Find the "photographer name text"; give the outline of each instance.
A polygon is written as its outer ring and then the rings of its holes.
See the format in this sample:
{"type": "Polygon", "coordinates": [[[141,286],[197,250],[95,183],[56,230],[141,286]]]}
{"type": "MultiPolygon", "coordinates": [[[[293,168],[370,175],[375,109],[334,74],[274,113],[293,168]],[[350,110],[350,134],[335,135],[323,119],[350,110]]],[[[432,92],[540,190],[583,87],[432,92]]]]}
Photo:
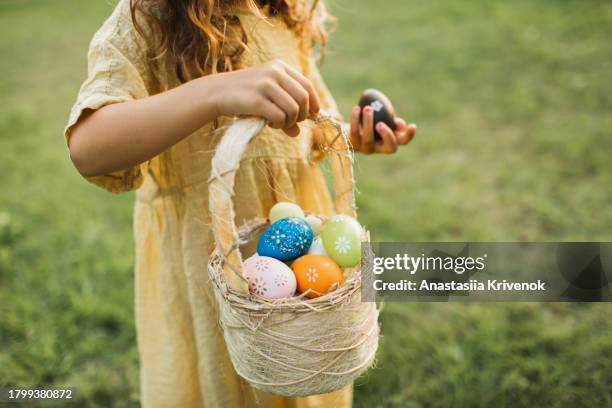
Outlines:
{"type": "Polygon", "coordinates": [[[372,287],[377,291],[450,291],[454,292],[461,291],[546,291],[546,282],[539,280],[532,282],[511,282],[504,280],[490,279],[484,282],[473,279],[464,282],[454,281],[444,282],[423,280],[417,281],[405,279],[395,282],[386,282],[382,280],[375,280],[372,287]]]}

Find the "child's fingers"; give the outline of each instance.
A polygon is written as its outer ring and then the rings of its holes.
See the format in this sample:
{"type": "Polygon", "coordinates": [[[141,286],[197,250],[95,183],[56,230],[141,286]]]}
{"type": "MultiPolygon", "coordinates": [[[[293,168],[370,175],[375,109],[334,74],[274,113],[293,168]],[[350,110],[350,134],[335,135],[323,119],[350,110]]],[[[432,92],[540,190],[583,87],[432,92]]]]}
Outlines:
{"type": "Polygon", "coordinates": [[[406,144],[410,142],[414,137],[416,134],[417,128],[416,124],[411,124],[406,126],[405,130],[401,133],[401,139],[400,144],[406,144]]]}
{"type": "Polygon", "coordinates": [[[285,120],[281,128],[288,128],[294,125],[297,121],[300,110],[298,103],[278,84],[273,84],[266,88],[265,95],[285,113],[285,120]]]}
{"type": "Polygon", "coordinates": [[[258,111],[253,113],[257,116],[265,118],[269,126],[276,129],[281,129],[285,127],[286,115],[284,111],[280,108],[273,102],[266,98],[260,98],[262,99],[254,106],[258,106],[258,111]]]}
{"type": "Polygon", "coordinates": [[[373,130],[373,109],[369,106],[363,107],[362,120],[362,125],[360,131],[361,151],[366,154],[370,154],[374,152],[376,147],[373,130]]]}
{"type": "Polygon", "coordinates": [[[413,136],[415,136],[417,131],[417,125],[415,124],[410,124],[409,126],[408,124],[408,129],[407,129],[409,134],[413,136]]]}
{"type": "Polygon", "coordinates": [[[282,129],[287,135],[291,137],[295,137],[299,135],[300,133],[300,129],[298,125],[296,124],[288,128],[282,129]]]}
{"type": "Polygon", "coordinates": [[[398,144],[403,145],[405,145],[409,143],[414,137],[415,133],[408,128],[401,131],[397,132],[396,131],[396,136],[398,144]]]}
{"type": "Polygon", "coordinates": [[[315,115],[319,113],[320,107],[320,101],[317,93],[311,81],[299,72],[286,64],[284,64],[287,73],[295,80],[301,85],[308,94],[309,104],[309,113],[315,115]]]}
{"type": "Polygon", "coordinates": [[[382,143],[376,144],[376,152],[380,153],[389,154],[397,152],[398,146],[397,141],[394,132],[390,128],[390,127],[383,122],[378,122],[376,125],[376,129],[378,133],[382,139],[382,143]]]}
{"type": "Polygon", "coordinates": [[[416,125],[413,124],[407,125],[405,121],[400,118],[395,118],[396,130],[396,137],[399,144],[402,145],[406,144],[411,141],[414,136],[416,132],[416,125]]]}
{"type": "Polygon", "coordinates": [[[354,150],[359,150],[361,145],[360,134],[360,118],[361,108],[358,106],[354,106],[351,112],[350,129],[350,140],[354,150]]]}
{"type": "Polygon", "coordinates": [[[400,131],[404,129],[407,126],[405,120],[404,120],[401,118],[395,118],[394,120],[396,128],[396,131],[400,131]]]}
{"type": "Polygon", "coordinates": [[[403,145],[407,144],[410,140],[411,138],[404,129],[401,131],[396,131],[396,136],[397,142],[399,145],[403,145]]]}
{"type": "Polygon", "coordinates": [[[294,100],[298,104],[299,108],[299,112],[296,121],[299,122],[303,121],[308,116],[309,110],[309,94],[301,84],[289,75],[283,75],[280,80],[280,85],[294,100]]]}

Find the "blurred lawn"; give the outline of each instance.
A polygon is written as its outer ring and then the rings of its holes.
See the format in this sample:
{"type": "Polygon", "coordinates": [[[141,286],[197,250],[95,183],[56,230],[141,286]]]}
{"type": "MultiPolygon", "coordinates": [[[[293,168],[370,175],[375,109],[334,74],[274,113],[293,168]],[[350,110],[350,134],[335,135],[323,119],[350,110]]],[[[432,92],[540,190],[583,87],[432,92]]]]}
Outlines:
{"type": "MultiPolygon", "coordinates": [[[[551,240],[612,240],[612,3],[594,0],[536,0],[521,2],[474,0],[469,2],[396,0],[382,2],[333,0],[331,7],[340,20],[323,71],[345,115],[365,87],[379,87],[389,95],[402,115],[420,126],[417,140],[395,157],[359,157],[360,216],[379,240],[551,240]]],[[[3,191],[0,195],[0,385],[74,385],[80,406],[135,406],[138,401],[138,372],[132,305],[133,254],[131,230],[132,195],[111,196],[82,181],[71,166],[61,136],[67,114],[85,74],[87,42],[112,9],[114,1],[1,0],[0,11],[0,179],[3,191]]],[[[393,304],[387,304],[382,316],[383,338],[377,367],[357,382],[356,407],[523,407],[612,407],[612,325],[609,305],[569,304],[393,304]]]]}

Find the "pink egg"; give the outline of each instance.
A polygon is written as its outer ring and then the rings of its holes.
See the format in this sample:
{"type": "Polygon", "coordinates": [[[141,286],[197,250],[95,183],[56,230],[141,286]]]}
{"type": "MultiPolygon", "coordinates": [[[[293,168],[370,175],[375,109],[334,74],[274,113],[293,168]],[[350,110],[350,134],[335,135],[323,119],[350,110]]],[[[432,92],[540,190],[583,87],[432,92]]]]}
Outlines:
{"type": "Polygon", "coordinates": [[[244,261],[244,266],[250,292],[269,299],[279,299],[289,297],[294,295],[296,288],[296,279],[292,270],[284,263],[274,258],[262,256],[256,254],[244,261]]]}

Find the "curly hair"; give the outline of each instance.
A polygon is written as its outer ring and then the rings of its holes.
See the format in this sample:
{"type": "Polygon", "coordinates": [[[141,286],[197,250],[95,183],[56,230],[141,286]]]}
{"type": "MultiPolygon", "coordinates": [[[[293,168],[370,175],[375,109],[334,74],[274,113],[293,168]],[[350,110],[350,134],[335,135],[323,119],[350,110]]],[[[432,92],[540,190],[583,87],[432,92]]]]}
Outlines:
{"type": "Polygon", "coordinates": [[[145,40],[151,58],[156,59],[169,56],[175,64],[177,76],[182,83],[196,77],[213,73],[230,71],[239,68],[240,58],[247,48],[248,38],[239,18],[234,12],[239,7],[247,10],[264,19],[264,7],[269,15],[281,17],[285,25],[297,35],[303,45],[309,48],[316,44],[320,44],[322,54],[327,42],[327,34],[323,23],[330,18],[321,0],[313,0],[312,6],[307,7],[304,0],[130,0],[130,6],[133,23],[139,33],[145,40]]]}

